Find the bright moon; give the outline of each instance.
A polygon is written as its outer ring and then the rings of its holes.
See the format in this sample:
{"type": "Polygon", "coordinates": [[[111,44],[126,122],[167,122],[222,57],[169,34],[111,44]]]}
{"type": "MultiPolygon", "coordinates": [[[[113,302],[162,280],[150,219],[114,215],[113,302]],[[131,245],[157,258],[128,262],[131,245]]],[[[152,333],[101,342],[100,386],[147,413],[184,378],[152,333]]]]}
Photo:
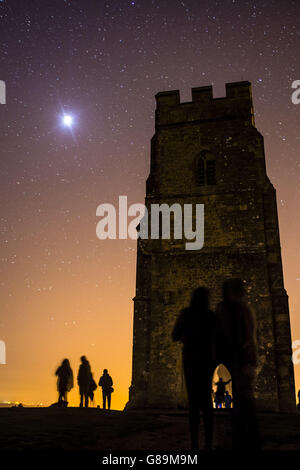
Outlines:
{"type": "Polygon", "coordinates": [[[63,121],[64,125],[69,126],[67,127],[71,127],[73,120],[72,116],[68,115],[64,115],[63,117],[63,121]]]}

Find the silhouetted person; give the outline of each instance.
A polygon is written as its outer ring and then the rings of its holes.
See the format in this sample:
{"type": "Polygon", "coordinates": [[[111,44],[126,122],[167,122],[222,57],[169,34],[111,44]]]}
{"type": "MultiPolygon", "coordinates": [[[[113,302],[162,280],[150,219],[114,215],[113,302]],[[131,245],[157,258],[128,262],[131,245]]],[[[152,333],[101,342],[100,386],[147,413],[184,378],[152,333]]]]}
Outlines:
{"type": "Polygon", "coordinates": [[[68,359],[64,359],[61,364],[56,370],[55,374],[58,378],[57,381],[57,388],[59,395],[58,404],[63,405],[67,405],[67,393],[72,389],[74,385],[73,380],[73,373],[68,359]]]}
{"type": "Polygon", "coordinates": [[[226,387],[227,384],[231,382],[232,378],[227,381],[225,383],[221,377],[218,382],[214,384],[217,386],[216,395],[216,403],[218,404],[217,408],[222,408],[222,405],[224,402],[226,387]]]}
{"type": "Polygon", "coordinates": [[[216,312],[218,332],[217,333],[217,359],[226,366],[230,373],[232,378],[233,394],[234,405],[233,410],[233,442],[234,448],[249,448],[255,450],[260,448],[254,393],[254,387],[258,357],[257,352],[256,323],[255,316],[247,304],[243,281],[240,279],[229,279],[223,283],[223,300],[218,306],[216,312]]]}
{"type": "Polygon", "coordinates": [[[208,290],[203,287],[199,287],[193,293],[191,299],[190,306],[182,311],[179,316],[175,325],[172,336],[174,341],[181,341],[183,344],[183,364],[189,404],[189,418],[192,448],[199,449],[199,430],[200,410],[202,408],[205,432],[205,447],[208,451],[212,446],[213,424],[213,413],[211,389],[214,366],[214,335],[215,321],[213,312],[209,308],[208,290]]]}
{"type": "Polygon", "coordinates": [[[232,398],[228,391],[227,392],[226,390],[224,399],[225,407],[226,409],[230,409],[231,407],[232,402],[232,398]]]}
{"type": "Polygon", "coordinates": [[[110,410],[111,404],[111,395],[113,391],[112,384],[113,386],[113,381],[111,377],[108,373],[108,369],[104,369],[103,371],[103,375],[101,376],[99,380],[99,384],[102,388],[103,405],[103,409],[106,409],[106,401],[108,410],[110,410]]]}
{"type": "Polygon", "coordinates": [[[80,396],[80,407],[83,407],[83,401],[85,401],[85,407],[88,407],[89,403],[89,398],[91,390],[91,385],[92,379],[91,368],[89,362],[84,355],[81,358],[81,364],[79,368],[77,380],[79,386],[80,396]]]}

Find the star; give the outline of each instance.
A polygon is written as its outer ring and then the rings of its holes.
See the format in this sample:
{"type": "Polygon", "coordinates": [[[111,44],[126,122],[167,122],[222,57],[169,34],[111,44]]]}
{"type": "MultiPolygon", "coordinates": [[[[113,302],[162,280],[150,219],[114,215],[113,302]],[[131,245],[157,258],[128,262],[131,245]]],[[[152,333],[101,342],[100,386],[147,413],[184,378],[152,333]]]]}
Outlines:
{"type": "Polygon", "coordinates": [[[72,126],[73,122],[73,118],[72,116],[68,114],[64,114],[62,120],[63,124],[68,127],[70,128],[72,126]]]}

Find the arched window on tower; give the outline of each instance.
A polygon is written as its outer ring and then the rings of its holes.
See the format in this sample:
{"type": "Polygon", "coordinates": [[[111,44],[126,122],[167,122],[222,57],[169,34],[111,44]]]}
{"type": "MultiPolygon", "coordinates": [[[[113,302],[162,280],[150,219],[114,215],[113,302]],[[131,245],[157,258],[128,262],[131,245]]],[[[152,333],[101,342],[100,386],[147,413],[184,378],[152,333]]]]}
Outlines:
{"type": "Polygon", "coordinates": [[[203,151],[198,157],[196,163],[196,182],[197,186],[212,185],[216,185],[216,163],[211,153],[207,151],[203,151]]]}

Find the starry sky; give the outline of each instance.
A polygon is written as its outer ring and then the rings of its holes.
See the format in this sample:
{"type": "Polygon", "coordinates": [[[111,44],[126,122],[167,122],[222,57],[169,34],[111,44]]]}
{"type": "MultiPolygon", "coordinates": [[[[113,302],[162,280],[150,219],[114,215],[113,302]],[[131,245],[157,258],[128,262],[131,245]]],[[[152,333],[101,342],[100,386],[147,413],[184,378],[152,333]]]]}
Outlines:
{"type": "MultiPolygon", "coordinates": [[[[299,249],[300,229],[300,152],[299,129],[300,106],[291,102],[291,83],[299,78],[300,2],[290,0],[183,0],[88,0],[27,0],[23,2],[0,0],[0,79],[5,81],[7,90],[6,105],[0,105],[0,197],[1,203],[0,246],[0,339],[6,341],[7,365],[0,365],[0,401],[21,401],[27,404],[49,404],[56,400],[55,367],[67,356],[76,376],[81,354],[87,354],[97,381],[103,368],[108,368],[115,382],[113,407],[121,409],[127,401],[131,375],[132,317],[135,280],[136,243],[132,240],[99,240],[96,236],[96,207],[105,202],[117,204],[119,195],[127,195],[129,203],[144,202],[145,181],[149,171],[150,139],[154,131],[155,92],[171,89],[180,89],[182,101],[190,101],[190,87],[214,85],[214,96],[224,96],[226,82],[245,80],[252,82],[256,125],[265,138],[267,172],[277,191],[285,285],[289,295],[293,340],[300,339],[300,253],[299,249]],[[72,129],[61,124],[62,114],[73,115],[72,129]]],[[[70,393],[70,403],[78,403],[78,388],[70,393]]],[[[300,364],[294,368],[300,389],[300,364]]],[[[100,392],[96,391],[96,404],[100,403],[100,392]]]]}

